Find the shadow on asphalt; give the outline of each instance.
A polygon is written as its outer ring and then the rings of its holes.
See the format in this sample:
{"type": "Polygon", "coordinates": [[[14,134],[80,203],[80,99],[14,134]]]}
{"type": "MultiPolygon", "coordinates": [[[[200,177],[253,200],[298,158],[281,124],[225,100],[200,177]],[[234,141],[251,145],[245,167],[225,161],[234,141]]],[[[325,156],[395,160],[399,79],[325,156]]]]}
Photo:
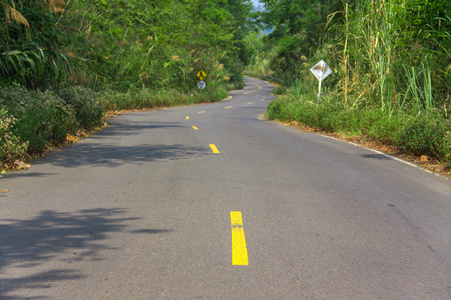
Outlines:
{"type": "Polygon", "coordinates": [[[53,153],[40,161],[44,163],[65,167],[93,166],[112,167],[116,167],[123,164],[143,164],[141,163],[162,160],[175,160],[204,155],[208,153],[205,148],[197,147],[191,147],[179,144],[167,145],[147,143],[127,145],[122,144],[122,137],[127,136],[141,134],[150,130],[176,128],[184,128],[188,126],[183,126],[176,122],[152,122],[148,120],[141,121],[136,115],[139,117],[139,112],[134,114],[132,119],[127,117],[115,119],[112,125],[101,132],[81,142],[65,148],[61,151],[53,153]]]}
{"type": "Polygon", "coordinates": [[[388,156],[380,154],[362,154],[361,157],[364,158],[372,159],[385,160],[390,160],[393,159],[388,156]]]}
{"type": "MultiPolygon", "coordinates": [[[[177,122],[160,122],[140,121],[135,119],[134,118],[132,122],[129,118],[116,118],[111,126],[107,128],[101,133],[91,138],[97,139],[96,138],[108,137],[112,135],[123,134],[128,135],[142,133],[140,132],[145,131],[157,129],[182,128],[187,127],[177,122]]],[[[139,115],[139,113],[135,113],[134,115],[139,115]]]]}
{"type": "Polygon", "coordinates": [[[116,167],[123,164],[140,164],[147,162],[162,160],[173,160],[186,159],[190,157],[199,157],[208,154],[206,148],[198,147],[189,147],[182,145],[164,145],[146,144],[127,146],[120,146],[112,144],[90,142],[88,143],[79,144],[56,155],[49,156],[44,162],[55,165],[65,167],[93,166],[102,167],[116,167]]]}
{"type": "MultiPolygon", "coordinates": [[[[82,278],[87,276],[75,268],[70,268],[71,264],[78,261],[99,261],[103,259],[102,251],[109,250],[117,250],[106,245],[104,241],[108,239],[110,233],[126,231],[127,227],[126,223],[139,218],[122,217],[128,211],[118,208],[108,209],[99,208],[72,212],[43,211],[36,217],[29,219],[0,219],[0,299],[34,299],[47,298],[42,293],[42,289],[50,288],[57,282],[82,278]],[[50,261],[63,261],[67,263],[67,268],[49,269],[36,273],[39,269],[45,268],[45,264],[50,261]],[[39,297],[21,297],[15,293],[40,293],[39,297]],[[13,273],[6,273],[11,268],[15,269],[13,273]],[[22,271],[28,275],[21,276],[22,271]]],[[[129,232],[133,234],[157,234],[168,233],[172,230],[162,229],[141,229],[129,232]]]]}

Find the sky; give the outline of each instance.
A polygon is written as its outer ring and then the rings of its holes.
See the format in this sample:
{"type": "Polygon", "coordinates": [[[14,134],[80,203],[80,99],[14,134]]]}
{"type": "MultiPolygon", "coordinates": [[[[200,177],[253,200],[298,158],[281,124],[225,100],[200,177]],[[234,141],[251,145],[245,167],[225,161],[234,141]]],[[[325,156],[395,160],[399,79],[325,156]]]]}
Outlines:
{"type": "Polygon", "coordinates": [[[259,4],[259,0],[251,0],[251,1],[256,8],[259,4]]]}

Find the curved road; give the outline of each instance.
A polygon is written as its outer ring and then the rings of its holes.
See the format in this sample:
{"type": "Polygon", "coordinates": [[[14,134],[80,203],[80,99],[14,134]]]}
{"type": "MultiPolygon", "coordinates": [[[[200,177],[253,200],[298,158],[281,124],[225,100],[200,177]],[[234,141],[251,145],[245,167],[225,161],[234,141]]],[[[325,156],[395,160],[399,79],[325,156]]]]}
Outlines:
{"type": "Polygon", "coordinates": [[[451,183],[440,177],[367,149],[312,133],[301,132],[260,118],[273,97],[271,84],[248,77],[245,89],[229,93],[233,98],[218,103],[128,114],[115,118],[108,129],[61,151],[53,153],[27,170],[6,174],[0,183],[0,299],[391,299],[451,299],[451,183]]]}

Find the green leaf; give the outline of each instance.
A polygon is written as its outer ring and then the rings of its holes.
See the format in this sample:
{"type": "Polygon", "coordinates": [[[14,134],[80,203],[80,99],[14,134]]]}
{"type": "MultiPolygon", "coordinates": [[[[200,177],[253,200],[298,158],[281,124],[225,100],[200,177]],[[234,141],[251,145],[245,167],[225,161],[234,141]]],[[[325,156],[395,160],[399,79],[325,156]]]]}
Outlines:
{"type": "Polygon", "coordinates": [[[12,51],[7,51],[0,54],[4,55],[16,55],[23,54],[23,52],[18,50],[10,50],[12,51]]]}

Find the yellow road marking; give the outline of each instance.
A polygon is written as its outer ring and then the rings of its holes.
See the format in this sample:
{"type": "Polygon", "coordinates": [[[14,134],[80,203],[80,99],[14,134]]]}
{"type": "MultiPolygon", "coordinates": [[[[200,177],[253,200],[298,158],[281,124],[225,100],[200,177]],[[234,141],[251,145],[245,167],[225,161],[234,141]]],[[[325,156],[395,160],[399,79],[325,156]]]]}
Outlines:
{"type": "Polygon", "coordinates": [[[232,106],[228,106],[223,108],[226,108],[224,109],[232,108],[232,106]]]}
{"type": "Polygon", "coordinates": [[[237,211],[231,211],[230,214],[231,219],[232,237],[232,265],[248,265],[248,256],[247,249],[246,245],[241,212],[237,211]]]}
{"type": "Polygon", "coordinates": [[[217,148],[214,144],[209,144],[210,147],[213,153],[220,153],[217,148]]]}
{"type": "Polygon", "coordinates": [[[260,88],[262,87],[257,84],[256,85],[258,86],[258,89],[248,91],[243,94],[247,95],[249,93],[262,89],[260,88]]]}
{"type": "Polygon", "coordinates": [[[186,116],[186,119],[189,120],[189,116],[186,116]]]}
{"type": "Polygon", "coordinates": [[[250,102],[247,104],[253,104],[255,102],[250,102]]]}
{"type": "Polygon", "coordinates": [[[191,127],[195,130],[197,130],[199,129],[195,126],[193,126],[191,127]]]}
{"type": "Polygon", "coordinates": [[[264,101],[264,99],[260,100],[263,101],[264,101]]]}
{"type": "Polygon", "coordinates": [[[197,113],[202,114],[200,113],[205,113],[205,111],[200,111],[197,113]]]}

